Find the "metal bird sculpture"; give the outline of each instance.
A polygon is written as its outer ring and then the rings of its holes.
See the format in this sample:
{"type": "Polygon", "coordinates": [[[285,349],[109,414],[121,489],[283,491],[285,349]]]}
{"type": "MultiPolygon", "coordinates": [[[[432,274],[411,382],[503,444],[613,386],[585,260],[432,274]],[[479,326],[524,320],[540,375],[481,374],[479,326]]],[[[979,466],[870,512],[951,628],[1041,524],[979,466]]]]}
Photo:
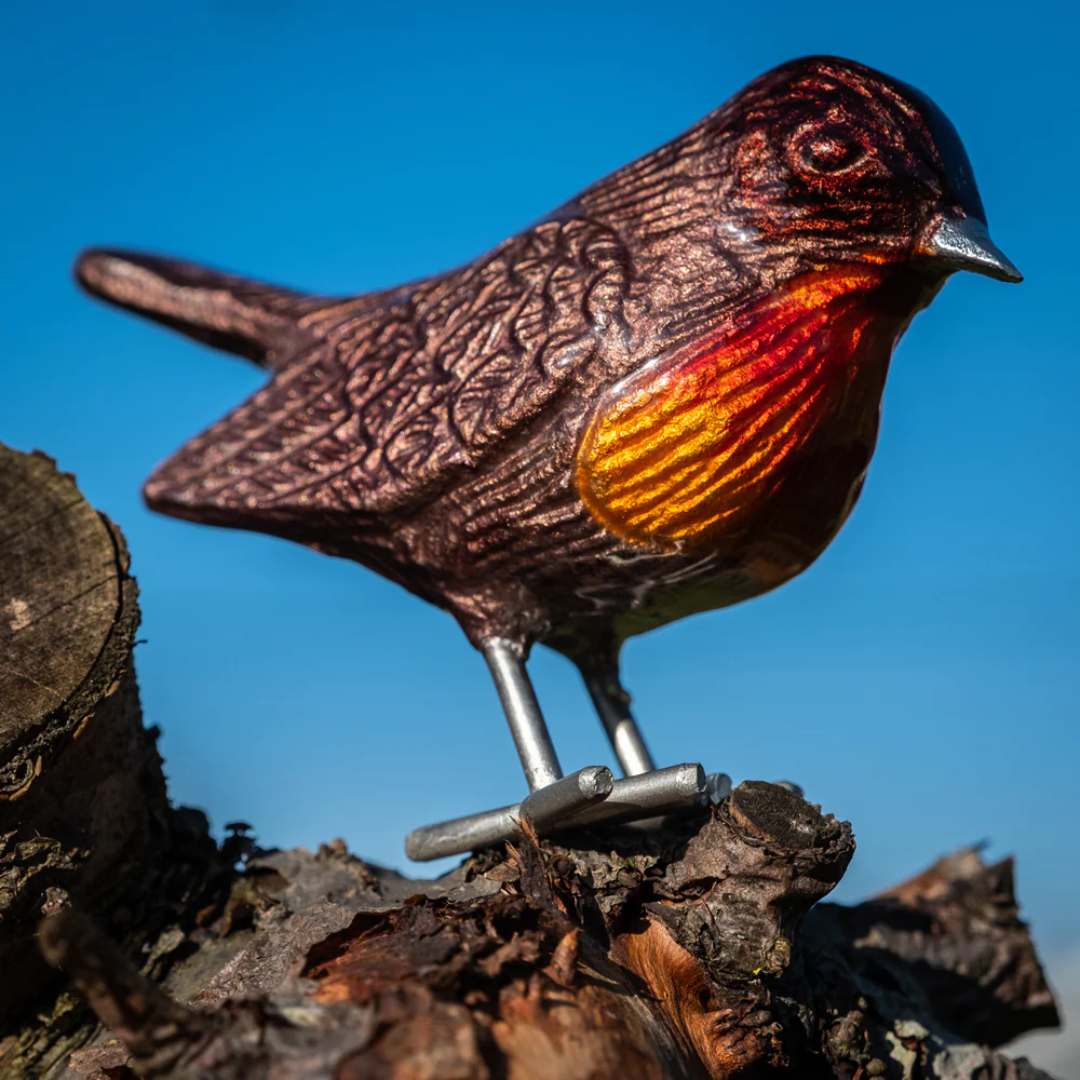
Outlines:
{"type": "Polygon", "coordinates": [[[520,804],[416,830],[406,843],[413,859],[457,853],[511,836],[523,817],[541,831],[654,815],[706,799],[708,783],[699,764],[656,770],[620,685],[617,657],[625,639],[688,614],[738,603],[769,591],[806,569],[836,535],[859,495],[877,436],[881,397],[892,350],[911,319],[957,269],[1018,283],[1022,276],[992,243],[970,164],[954,127],[931,101],[910,86],[851,61],[819,56],[787,63],[759,78],[679,137],[593,185],[548,216],[457,271],[357,298],[319,298],[162,258],[105,250],[90,250],[78,261],[77,277],[91,293],[269,368],[269,383],[160,466],[144,487],[149,507],[181,518],[269,533],[357,561],[451,613],[488,662],[532,793],[520,804]],[[564,778],[526,671],[528,650],[541,641],[578,665],[626,778],[594,766],[564,778]]]}

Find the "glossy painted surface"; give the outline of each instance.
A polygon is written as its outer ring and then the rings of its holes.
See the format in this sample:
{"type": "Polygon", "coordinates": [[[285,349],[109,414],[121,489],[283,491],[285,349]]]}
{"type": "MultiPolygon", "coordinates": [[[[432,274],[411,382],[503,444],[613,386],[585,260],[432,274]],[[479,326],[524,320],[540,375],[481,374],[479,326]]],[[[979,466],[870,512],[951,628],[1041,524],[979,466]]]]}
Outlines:
{"type": "Polygon", "coordinates": [[[883,374],[893,346],[896,321],[868,302],[867,294],[882,284],[883,272],[871,267],[855,267],[801,276],[738,316],[711,337],[652,362],[611,390],[599,404],[578,453],[576,481],[585,503],[607,529],[630,541],[686,551],[708,550],[723,533],[746,529],[767,505],[818,425],[840,423],[836,437],[858,437],[872,427],[879,401],[873,392],[860,394],[857,403],[848,401],[859,365],[873,365],[883,374]]]}

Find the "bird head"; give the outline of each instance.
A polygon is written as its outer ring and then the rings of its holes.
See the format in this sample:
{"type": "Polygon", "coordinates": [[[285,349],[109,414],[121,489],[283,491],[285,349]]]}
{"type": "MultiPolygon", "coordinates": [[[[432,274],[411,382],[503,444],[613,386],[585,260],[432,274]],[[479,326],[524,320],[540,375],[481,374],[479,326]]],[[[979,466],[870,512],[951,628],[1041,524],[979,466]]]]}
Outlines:
{"type": "Polygon", "coordinates": [[[721,243],[743,249],[747,261],[761,261],[783,277],[841,262],[907,263],[939,279],[961,268],[1013,283],[1022,280],[1020,272],[990,240],[984,210],[969,159],[954,127],[941,110],[920,91],[862,65],[830,57],[811,57],[782,65],[753,81],[714,115],[722,190],[718,214],[721,243]]]}

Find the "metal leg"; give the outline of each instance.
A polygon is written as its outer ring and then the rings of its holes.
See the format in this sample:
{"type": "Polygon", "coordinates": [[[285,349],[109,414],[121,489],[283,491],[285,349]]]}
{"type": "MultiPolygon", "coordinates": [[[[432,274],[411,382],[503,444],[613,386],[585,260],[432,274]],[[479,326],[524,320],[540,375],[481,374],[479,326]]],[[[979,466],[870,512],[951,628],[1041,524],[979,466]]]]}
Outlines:
{"type": "Polygon", "coordinates": [[[564,778],[524,663],[510,642],[495,638],[483,643],[482,650],[495,682],[532,794],[521,803],[415,829],[405,840],[408,858],[423,861],[469,852],[519,836],[524,821],[543,834],[607,823],[636,820],[707,806],[712,790],[701,766],[695,763],[656,770],[629,710],[629,702],[615,675],[604,678],[586,676],[586,682],[627,779],[614,781],[608,768],[593,765],[564,778]]]}
{"type": "Polygon", "coordinates": [[[561,779],[563,774],[560,766],[523,660],[508,641],[493,637],[483,644],[483,652],[493,678],[531,791],[535,791],[561,779]]]}
{"type": "Polygon", "coordinates": [[[656,767],[638,726],[630,710],[630,697],[621,686],[617,672],[602,675],[595,672],[583,672],[584,681],[624,774],[628,777],[652,772],[656,767]]]}

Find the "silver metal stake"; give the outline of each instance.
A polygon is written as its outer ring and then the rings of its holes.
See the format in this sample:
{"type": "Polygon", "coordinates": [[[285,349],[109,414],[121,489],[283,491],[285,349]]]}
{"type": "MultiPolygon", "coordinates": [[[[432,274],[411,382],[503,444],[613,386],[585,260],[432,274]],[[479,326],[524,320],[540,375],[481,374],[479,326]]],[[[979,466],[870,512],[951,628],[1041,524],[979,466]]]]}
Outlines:
{"type": "Polygon", "coordinates": [[[687,763],[661,769],[615,781],[607,798],[598,804],[589,806],[559,822],[556,831],[590,825],[630,821],[700,807],[707,790],[705,771],[699,763],[687,763]]]}
{"type": "Polygon", "coordinates": [[[482,644],[482,650],[492,675],[531,791],[536,791],[561,779],[563,774],[560,766],[523,660],[508,640],[493,637],[482,644]]]}
{"type": "Polygon", "coordinates": [[[608,797],[615,783],[609,768],[591,765],[529,795],[522,803],[415,829],[406,839],[406,855],[414,861],[424,861],[479,849],[519,835],[521,822],[526,818],[538,832],[548,831],[566,817],[608,797]]]}
{"type": "Polygon", "coordinates": [[[529,816],[539,829],[538,813],[530,813],[530,801],[541,817],[548,801],[560,803],[560,813],[544,825],[543,832],[558,832],[597,824],[648,818],[664,814],[701,808],[706,792],[706,777],[700,764],[687,763],[610,783],[610,772],[600,766],[583,769],[558,783],[559,793],[549,789],[530,796],[522,803],[419,828],[406,837],[406,855],[413,861],[426,861],[480,849],[517,836],[522,816],[529,816]],[[572,810],[575,800],[579,800],[580,809],[572,810]]]}
{"type": "Polygon", "coordinates": [[[628,777],[654,771],[656,767],[627,703],[618,696],[621,690],[616,679],[591,673],[584,676],[586,686],[624,774],[628,777]]]}
{"type": "Polygon", "coordinates": [[[539,789],[528,796],[520,805],[521,817],[528,820],[538,832],[549,830],[563,820],[575,815],[585,808],[600,803],[612,793],[614,782],[611,771],[604,766],[588,766],[544,788],[539,789]]]}

